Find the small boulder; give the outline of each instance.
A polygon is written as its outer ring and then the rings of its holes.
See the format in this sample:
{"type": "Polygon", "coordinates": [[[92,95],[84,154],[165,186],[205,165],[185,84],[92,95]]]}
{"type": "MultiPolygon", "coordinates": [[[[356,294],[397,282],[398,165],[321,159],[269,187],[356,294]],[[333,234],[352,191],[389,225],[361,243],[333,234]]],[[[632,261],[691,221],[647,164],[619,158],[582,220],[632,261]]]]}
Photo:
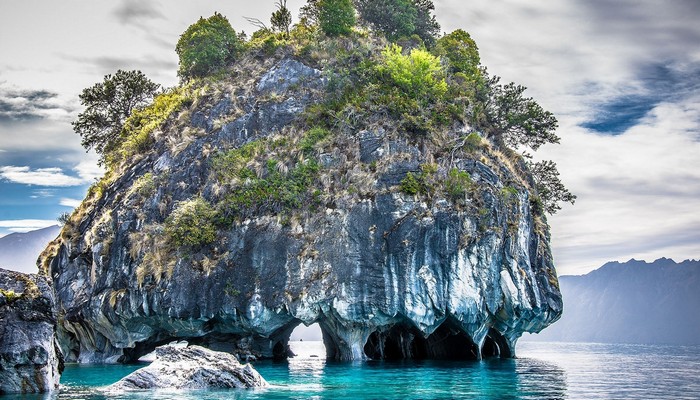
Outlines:
{"type": "Polygon", "coordinates": [[[171,389],[245,388],[265,387],[269,384],[262,377],[250,364],[241,365],[235,356],[227,353],[213,351],[199,346],[178,347],[169,345],[156,348],[156,359],[153,363],[130,374],[107,388],[110,390],[171,389]]]}

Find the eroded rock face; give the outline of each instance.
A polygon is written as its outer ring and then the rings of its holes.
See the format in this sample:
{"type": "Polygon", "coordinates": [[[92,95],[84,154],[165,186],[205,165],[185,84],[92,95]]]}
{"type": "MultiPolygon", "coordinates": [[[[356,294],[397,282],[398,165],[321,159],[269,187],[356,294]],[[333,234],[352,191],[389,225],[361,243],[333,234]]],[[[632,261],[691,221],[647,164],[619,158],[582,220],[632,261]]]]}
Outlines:
{"type": "Polygon", "coordinates": [[[269,386],[260,374],[249,364],[241,365],[233,355],[221,352],[217,352],[198,346],[179,347],[166,345],[156,348],[156,359],[151,364],[132,373],[107,388],[107,390],[173,389],[253,388],[269,386]]]}
{"type": "MultiPolygon", "coordinates": [[[[560,317],[562,303],[550,252],[547,223],[532,212],[527,186],[532,184],[492,153],[454,158],[447,154],[431,156],[411,137],[390,131],[389,127],[338,134],[327,147],[317,149],[320,171],[316,184],[323,202],[294,211],[253,213],[219,230],[214,244],[166,254],[157,252],[163,223],[178,202],[200,196],[213,203],[230,191],[213,177],[211,155],[279,134],[300,119],[301,113],[318,99],[324,83],[321,73],[283,59],[245,88],[226,93],[207,110],[190,110],[190,125],[205,132],[173,148],[158,140],[154,149],[115,180],[56,245],[57,252],[46,260],[64,316],[59,327],[60,344],[69,359],[84,362],[130,362],[159,345],[182,339],[217,350],[258,357],[286,358],[289,335],[298,324],[320,323],[328,357],[343,360],[374,358],[480,358],[484,356],[515,356],[515,343],[522,333],[539,331],[560,317]],[[409,172],[419,174],[422,166],[434,157],[438,176],[451,168],[469,173],[473,186],[459,204],[445,198],[407,195],[397,187],[409,172]],[[139,182],[149,173],[157,183],[145,195],[139,182]],[[295,82],[278,86],[273,96],[269,93],[274,82],[295,82]]],[[[290,141],[301,132],[287,132],[290,141]]]]}
{"type": "Polygon", "coordinates": [[[44,393],[57,389],[62,368],[62,361],[55,345],[54,338],[56,319],[54,311],[54,300],[53,293],[44,277],[0,269],[0,394],[23,393],[44,393]]]}

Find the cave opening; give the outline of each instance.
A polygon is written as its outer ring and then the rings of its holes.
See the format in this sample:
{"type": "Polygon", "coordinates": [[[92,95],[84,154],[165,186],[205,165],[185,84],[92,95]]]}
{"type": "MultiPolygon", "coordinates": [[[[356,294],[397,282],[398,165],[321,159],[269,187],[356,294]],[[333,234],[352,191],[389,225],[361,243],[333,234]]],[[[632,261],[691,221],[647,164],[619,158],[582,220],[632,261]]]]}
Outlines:
{"type": "Polygon", "coordinates": [[[369,358],[375,360],[427,359],[464,360],[477,360],[479,356],[479,349],[470,336],[453,321],[445,320],[433,333],[426,337],[416,327],[406,324],[399,324],[386,328],[381,328],[371,333],[364,347],[365,355],[369,358]]]}
{"type": "Polygon", "coordinates": [[[427,354],[426,341],[422,334],[416,327],[400,324],[391,327],[387,330],[378,330],[371,333],[364,347],[364,352],[367,357],[374,360],[426,359],[427,354]]]}
{"type": "Polygon", "coordinates": [[[457,322],[447,319],[427,338],[427,357],[431,359],[464,360],[477,360],[479,356],[478,346],[474,342],[470,336],[461,328],[457,322]]]}
{"type": "Polygon", "coordinates": [[[304,324],[299,324],[292,332],[289,341],[289,346],[296,358],[304,359],[307,358],[321,358],[325,359],[327,352],[326,347],[327,345],[324,341],[322,329],[318,323],[314,323],[306,327],[304,324]]]}
{"type": "Polygon", "coordinates": [[[482,358],[489,358],[496,357],[507,358],[511,357],[511,352],[507,342],[505,338],[495,329],[491,328],[488,333],[484,341],[481,351],[482,358]]]}

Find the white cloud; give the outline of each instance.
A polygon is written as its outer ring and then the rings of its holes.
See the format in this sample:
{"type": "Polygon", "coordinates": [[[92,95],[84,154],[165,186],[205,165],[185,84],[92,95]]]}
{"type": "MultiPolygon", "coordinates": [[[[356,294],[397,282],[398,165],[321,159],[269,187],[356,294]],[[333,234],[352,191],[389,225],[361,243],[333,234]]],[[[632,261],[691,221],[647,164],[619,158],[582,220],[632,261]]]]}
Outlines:
{"type": "Polygon", "coordinates": [[[696,134],[700,131],[700,102],[689,99],[682,103],[663,103],[658,105],[636,126],[618,136],[596,135],[576,126],[568,126],[560,146],[547,146],[538,156],[557,160],[563,180],[578,197],[576,206],[565,206],[560,213],[549,218],[553,231],[553,251],[560,273],[583,273],[611,260],[625,261],[631,258],[652,260],[664,256],[677,259],[696,258],[700,255],[700,215],[697,211],[700,197],[700,143],[696,134]]]}
{"type": "Polygon", "coordinates": [[[61,198],[59,204],[62,206],[74,208],[78,207],[82,202],[82,200],[67,198],[61,198]]]}
{"type": "Polygon", "coordinates": [[[25,219],[21,220],[0,220],[0,228],[4,228],[12,232],[27,232],[55,225],[58,223],[54,220],[25,219]]]}
{"type": "Polygon", "coordinates": [[[86,179],[71,176],[64,174],[62,168],[41,168],[32,170],[29,166],[4,166],[0,168],[0,178],[13,183],[53,187],[66,187],[82,185],[86,183],[86,179]]]}
{"type": "Polygon", "coordinates": [[[105,172],[104,168],[100,167],[97,163],[97,157],[94,153],[90,153],[90,157],[78,163],[73,169],[80,177],[84,182],[92,182],[99,179],[103,176],[105,172]]]}

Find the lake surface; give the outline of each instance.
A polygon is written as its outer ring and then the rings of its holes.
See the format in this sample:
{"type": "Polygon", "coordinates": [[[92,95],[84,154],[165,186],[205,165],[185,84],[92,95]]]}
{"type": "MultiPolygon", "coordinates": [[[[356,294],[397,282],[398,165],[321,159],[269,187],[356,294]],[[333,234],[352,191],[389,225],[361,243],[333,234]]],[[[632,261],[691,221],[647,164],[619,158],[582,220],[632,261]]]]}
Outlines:
{"type": "MultiPolygon", "coordinates": [[[[122,394],[104,393],[100,387],[114,382],[140,366],[88,366],[68,365],[63,376],[61,393],[48,398],[75,399],[329,399],[345,398],[360,399],[434,399],[453,398],[476,399],[700,399],[700,347],[523,342],[517,346],[518,359],[453,362],[422,361],[337,363],[324,360],[322,342],[291,342],[292,348],[299,356],[283,363],[261,362],[253,364],[271,385],[268,389],[215,391],[152,391],[122,394]]],[[[36,396],[10,396],[2,398],[15,399],[45,398],[36,396]]]]}

